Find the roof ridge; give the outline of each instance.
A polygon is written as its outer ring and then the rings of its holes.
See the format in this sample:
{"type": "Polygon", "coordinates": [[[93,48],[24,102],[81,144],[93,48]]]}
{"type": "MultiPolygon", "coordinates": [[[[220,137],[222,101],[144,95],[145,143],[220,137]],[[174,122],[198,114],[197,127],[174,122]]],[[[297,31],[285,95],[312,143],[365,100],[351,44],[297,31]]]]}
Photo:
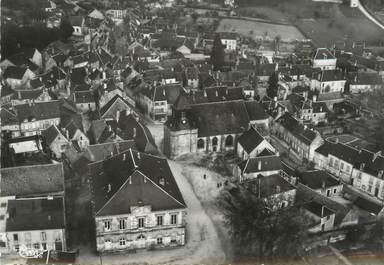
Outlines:
{"type": "MultiPolygon", "coordinates": [[[[160,186],[155,183],[152,179],[148,177],[143,173],[139,170],[135,170],[138,172],[146,178],[151,182],[152,182],[154,186],[155,186],[178,203],[183,206],[186,207],[186,205],[180,202],[165,190],[160,186]]],[[[172,175],[173,177],[173,172],[172,175]]],[[[176,185],[177,187],[177,182],[176,185]]]]}
{"type": "Polygon", "coordinates": [[[1,171],[4,170],[8,170],[24,168],[43,167],[54,166],[58,166],[62,165],[62,162],[57,163],[59,164],[54,163],[50,164],[46,164],[32,165],[20,166],[14,167],[10,167],[2,168],[0,169],[1,171]]]}

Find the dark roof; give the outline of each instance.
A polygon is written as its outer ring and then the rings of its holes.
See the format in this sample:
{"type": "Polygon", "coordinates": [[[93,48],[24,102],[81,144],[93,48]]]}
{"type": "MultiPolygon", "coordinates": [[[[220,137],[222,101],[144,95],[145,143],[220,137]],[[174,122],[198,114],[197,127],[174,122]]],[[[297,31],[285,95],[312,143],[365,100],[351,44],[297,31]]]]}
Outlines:
{"type": "Polygon", "coordinates": [[[8,67],[7,67],[3,74],[3,78],[5,79],[9,78],[14,79],[22,79],[27,69],[28,68],[16,66],[10,66],[8,67]]]}
{"type": "Polygon", "coordinates": [[[0,114],[1,112],[0,118],[1,116],[1,124],[4,125],[13,124],[17,124],[18,122],[17,116],[14,112],[13,110],[5,108],[6,107],[1,107],[0,114]]]}
{"type": "Polygon", "coordinates": [[[256,194],[260,191],[260,196],[261,198],[265,198],[273,195],[283,193],[295,189],[295,187],[283,178],[278,174],[272,174],[274,175],[266,176],[262,176],[260,179],[260,183],[258,179],[254,179],[247,181],[247,185],[251,185],[252,189],[256,194]],[[259,183],[260,185],[260,190],[259,188],[259,183]]]}
{"type": "Polygon", "coordinates": [[[42,135],[48,145],[49,145],[55,140],[57,136],[61,134],[59,130],[56,126],[57,125],[51,125],[51,126],[42,132],[42,135]]]}
{"type": "Polygon", "coordinates": [[[149,97],[154,101],[162,101],[166,100],[168,104],[173,104],[183,90],[183,87],[179,84],[169,84],[165,85],[162,85],[154,88],[152,93],[152,97],[149,97]]]}
{"type": "Polygon", "coordinates": [[[38,98],[43,93],[43,89],[35,89],[33,90],[18,90],[14,92],[17,92],[13,95],[13,99],[20,100],[33,100],[38,98]]]}
{"type": "Polygon", "coordinates": [[[368,73],[360,72],[356,74],[356,77],[351,79],[351,84],[372,85],[383,85],[383,80],[381,76],[377,73],[368,73]]]}
{"type": "Polygon", "coordinates": [[[92,183],[92,191],[96,215],[100,216],[126,214],[131,212],[131,207],[149,205],[153,211],[177,209],[185,209],[186,205],[166,159],[138,152],[130,149],[130,150],[115,156],[99,163],[90,164],[90,175],[93,176],[92,183]],[[164,185],[161,184],[161,179],[164,179],[164,185]]]}
{"type": "Polygon", "coordinates": [[[119,101],[126,105],[126,108],[131,109],[134,107],[127,101],[119,95],[117,94],[103,106],[100,110],[100,116],[103,117],[110,108],[119,101]]]}
{"type": "Polygon", "coordinates": [[[340,185],[339,181],[330,174],[323,170],[316,170],[312,171],[306,171],[301,173],[299,178],[301,183],[313,189],[319,189],[332,187],[340,185]]]}
{"type": "Polygon", "coordinates": [[[218,33],[221,39],[227,39],[236,40],[238,35],[237,33],[231,32],[220,32],[218,33]]]}
{"type": "Polygon", "coordinates": [[[28,104],[23,104],[14,106],[14,107],[16,111],[19,122],[24,122],[24,120],[26,120],[31,121],[32,119],[41,120],[57,118],[60,118],[60,107],[58,103],[58,101],[50,101],[48,102],[44,102],[34,103],[30,105],[28,104]]]}
{"type": "Polygon", "coordinates": [[[132,114],[126,115],[126,111],[120,111],[120,118],[118,122],[118,127],[122,131],[120,135],[122,135],[124,140],[134,140],[137,147],[139,151],[146,152],[151,151],[149,152],[154,152],[156,149],[156,145],[153,137],[148,128],[141,122],[132,114]]]}
{"type": "Polygon", "coordinates": [[[384,170],[384,157],[379,153],[374,153],[364,149],[356,149],[350,146],[340,143],[332,143],[326,140],[323,145],[317,148],[315,151],[327,157],[329,153],[330,154],[344,161],[353,165],[356,169],[360,170],[369,174],[376,175],[382,170],[384,170]]]}
{"type": "Polygon", "coordinates": [[[358,198],[354,201],[354,205],[355,205],[361,209],[362,209],[370,213],[377,215],[383,210],[383,205],[374,202],[370,200],[366,199],[362,197],[356,197],[358,198]]]}
{"type": "Polygon", "coordinates": [[[268,118],[269,117],[264,108],[262,104],[256,101],[245,101],[245,106],[248,114],[251,121],[259,120],[263,120],[268,118]]]}
{"type": "Polygon", "coordinates": [[[14,94],[15,92],[10,86],[6,85],[2,85],[1,92],[1,97],[6,97],[6,96],[14,94]]]}
{"type": "Polygon", "coordinates": [[[122,141],[106,143],[91,145],[88,146],[84,155],[89,161],[94,162],[98,162],[106,159],[107,158],[112,156],[130,149],[136,149],[135,143],[134,140],[126,140],[122,141]]]}
{"type": "Polygon", "coordinates": [[[323,217],[331,215],[335,213],[330,209],[322,204],[314,201],[311,201],[311,202],[304,204],[304,208],[310,212],[314,214],[319,217],[323,217]]]}
{"type": "Polygon", "coordinates": [[[69,20],[72,26],[78,26],[78,27],[82,26],[82,25],[84,18],[81,16],[71,16],[70,15],[69,20]]]}
{"type": "Polygon", "coordinates": [[[257,64],[255,68],[255,75],[258,76],[270,76],[275,72],[276,68],[276,64],[257,64]]]}
{"type": "Polygon", "coordinates": [[[9,217],[6,221],[6,231],[20,231],[37,230],[60,229],[65,228],[64,205],[63,198],[56,198],[52,199],[40,199],[18,200],[8,200],[8,209],[9,217]]]}
{"type": "Polygon", "coordinates": [[[301,141],[307,145],[310,145],[316,137],[317,133],[314,131],[305,127],[296,119],[290,114],[287,112],[279,118],[278,117],[277,122],[301,141]]]}
{"type": "Polygon", "coordinates": [[[239,100],[240,101],[228,101],[212,103],[200,104],[192,105],[190,111],[194,121],[198,129],[198,136],[201,137],[237,133],[241,133],[248,129],[249,119],[245,106],[244,102],[239,100]]]}
{"type": "Polygon", "coordinates": [[[346,79],[343,74],[340,70],[323,70],[320,74],[316,75],[316,79],[322,82],[336,81],[340,80],[344,80],[346,79]]]}
{"type": "Polygon", "coordinates": [[[76,91],[73,93],[74,101],[76,104],[81,103],[95,103],[95,97],[94,99],[93,91],[89,90],[85,90],[87,91],[76,91]]]}
{"type": "Polygon", "coordinates": [[[49,164],[47,165],[39,165],[18,167],[6,168],[1,168],[1,196],[17,196],[21,197],[42,194],[50,194],[64,191],[64,174],[62,164],[49,164]]]}
{"type": "Polygon", "coordinates": [[[238,138],[238,142],[249,155],[255,148],[261,144],[264,140],[263,136],[254,128],[252,126],[250,129],[246,131],[238,138]]]}
{"type": "Polygon", "coordinates": [[[218,86],[214,86],[212,87],[205,87],[202,91],[198,91],[192,94],[192,100],[195,104],[213,102],[227,101],[238,100],[244,99],[243,88],[241,87],[234,87],[218,86]]]}
{"type": "Polygon", "coordinates": [[[281,161],[279,157],[275,155],[271,155],[273,156],[262,156],[254,158],[249,158],[249,159],[238,164],[239,168],[241,169],[243,173],[252,173],[270,171],[280,170],[282,169],[282,165],[281,161]],[[260,164],[260,169],[259,166],[259,162],[260,164]]]}

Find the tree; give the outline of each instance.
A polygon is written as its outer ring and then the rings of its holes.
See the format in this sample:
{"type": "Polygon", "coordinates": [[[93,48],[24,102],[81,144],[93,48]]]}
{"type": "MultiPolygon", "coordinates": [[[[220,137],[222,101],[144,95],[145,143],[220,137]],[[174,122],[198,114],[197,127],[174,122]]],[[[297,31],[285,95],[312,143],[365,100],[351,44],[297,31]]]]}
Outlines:
{"type": "Polygon", "coordinates": [[[227,193],[223,193],[221,200],[224,211],[224,216],[232,238],[237,256],[242,257],[249,257],[256,258],[260,260],[273,259],[273,257],[281,257],[294,258],[299,257],[304,253],[305,244],[308,234],[306,225],[307,221],[306,216],[301,213],[299,208],[295,206],[277,210],[273,210],[267,205],[263,199],[259,199],[252,193],[244,189],[240,189],[240,191],[234,195],[227,193]]]}
{"type": "Polygon", "coordinates": [[[269,78],[268,83],[267,93],[268,97],[272,98],[277,97],[278,91],[278,74],[275,72],[273,72],[269,78]]]}
{"type": "Polygon", "coordinates": [[[225,48],[223,44],[222,43],[220,36],[217,34],[216,34],[213,45],[211,55],[211,61],[214,67],[214,71],[222,70],[222,69],[224,65],[224,54],[225,56],[224,48],[225,48]]]}

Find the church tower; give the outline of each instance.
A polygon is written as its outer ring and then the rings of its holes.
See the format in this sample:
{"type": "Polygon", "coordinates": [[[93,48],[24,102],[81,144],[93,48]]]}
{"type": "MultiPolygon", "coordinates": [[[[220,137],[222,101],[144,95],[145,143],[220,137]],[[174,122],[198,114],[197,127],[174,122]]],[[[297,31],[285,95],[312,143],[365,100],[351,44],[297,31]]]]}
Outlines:
{"type": "Polygon", "coordinates": [[[188,95],[183,92],[176,101],[172,107],[172,115],[168,117],[167,121],[164,127],[164,145],[163,150],[165,155],[167,155],[171,160],[178,156],[189,153],[195,153],[197,146],[197,129],[194,124],[193,119],[190,112],[190,107],[188,95]]]}

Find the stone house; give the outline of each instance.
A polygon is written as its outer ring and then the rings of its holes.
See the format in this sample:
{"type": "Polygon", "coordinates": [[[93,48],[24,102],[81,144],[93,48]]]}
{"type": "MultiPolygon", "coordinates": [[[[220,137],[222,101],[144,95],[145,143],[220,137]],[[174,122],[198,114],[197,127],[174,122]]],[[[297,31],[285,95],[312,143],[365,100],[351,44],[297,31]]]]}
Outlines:
{"type": "Polygon", "coordinates": [[[52,125],[41,133],[44,140],[46,146],[52,151],[55,156],[55,157],[60,159],[65,151],[68,147],[70,143],[67,139],[60,131],[56,126],[57,125],[52,125]]]}
{"type": "Polygon", "coordinates": [[[314,157],[315,149],[319,147],[323,143],[323,139],[317,131],[308,128],[302,124],[295,118],[289,113],[285,113],[279,118],[278,118],[274,124],[274,133],[290,147],[290,150],[294,151],[298,156],[309,161],[313,161],[314,157]]]}
{"type": "Polygon", "coordinates": [[[87,148],[89,146],[90,142],[87,136],[82,130],[82,129],[78,127],[74,121],[72,120],[66,125],[62,127],[62,130],[63,134],[66,138],[71,144],[76,146],[78,150],[83,150],[87,148]]]}
{"type": "Polygon", "coordinates": [[[271,175],[278,174],[283,168],[280,159],[277,155],[270,155],[266,156],[261,156],[253,158],[248,158],[250,159],[240,162],[234,169],[234,176],[241,182],[253,179],[257,179],[260,174],[266,177],[271,175]]]}
{"type": "Polygon", "coordinates": [[[336,63],[337,59],[336,58],[327,48],[318,48],[312,61],[312,66],[315,68],[321,68],[321,70],[332,70],[336,69],[336,63]]]}
{"type": "Polygon", "coordinates": [[[244,183],[255,195],[264,200],[269,209],[276,210],[294,205],[296,196],[296,188],[278,174],[274,174],[268,176],[260,175],[258,179],[252,179],[244,183]]]}
{"type": "Polygon", "coordinates": [[[239,136],[237,146],[237,156],[242,159],[246,160],[250,158],[254,158],[264,152],[271,154],[275,153],[275,149],[258,131],[258,130],[252,127],[241,135],[239,136]]]}
{"type": "Polygon", "coordinates": [[[106,104],[101,107],[100,112],[100,117],[103,119],[108,120],[112,119],[119,120],[118,114],[122,111],[128,110],[129,112],[133,111],[134,107],[132,104],[119,95],[115,95],[114,97],[109,100],[106,104]]]}
{"type": "Polygon", "coordinates": [[[319,232],[332,230],[334,228],[335,214],[333,211],[324,205],[318,202],[313,201],[308,203],[303,206],[304,212],[312,221],[308,230],[312,233],[316,233],[319,232]]]}
{"type": "Polygon", "coordinates": [[[2,77],[5,81],[5,83],[11,87],[13,89],[25,87],[29,86],[28,85],[29,80],[34,79],[36,75],[29,68],[16,66],[8,66],[4,72],[3,71],[2,77]]]}
{"type": "Polygon", "coordinates": [[[315,170],[311,171],[306,171],[301,173],[299,177],[299,182],[317,192],[327,197],[340,196],[343,188],[343,184],[332,175],[323,170],[315,170]]]}
{"type": "Polygon", "coordinates": [[[163,248],[183,246],[186,241],[186,222],[185,218],[187,207],[185,203],[166,159],[138,152],[131,149],[106,160],[89,165],[91,185],[93,192],[92,204],[96,228],[96,248],[98,252],[132,251],[138,249],[144,249],[163,248]]]}
{"type": "Polygon", "coordinates": [[[344,77],[342,72],[338,70],[324,70],[322,71],[314,74],[311,79],[310,88],[311,90],[315,90],[319,91],[320,94],[327,93],[343,93],[345,88],[346,78],[344,77]]]}
{"type": "Polygon", "coordinates": [[[66,250],[66,241],[64,195],[64,173],[62,164],[55,164],[2,168],[1,171],[0,212],[0,245],[0,253],[10,253],[15,254],[22,247],[53,250],[66,250]]]}

